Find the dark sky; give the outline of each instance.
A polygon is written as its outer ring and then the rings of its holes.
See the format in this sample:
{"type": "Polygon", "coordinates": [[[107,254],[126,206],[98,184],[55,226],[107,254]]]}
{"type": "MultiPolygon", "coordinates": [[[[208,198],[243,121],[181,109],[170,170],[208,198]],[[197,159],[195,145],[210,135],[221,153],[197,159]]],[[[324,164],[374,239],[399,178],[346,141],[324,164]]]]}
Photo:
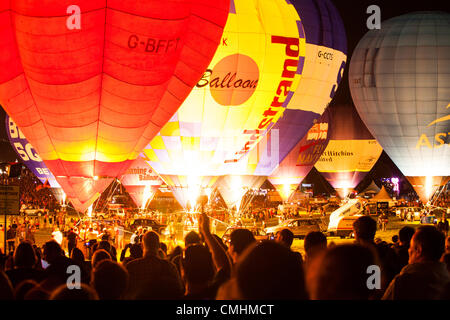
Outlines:
{"type": "MultiPolygon", "coordinates": [[[[348,67],[351,55],[358,42],[368,30],[366,26],[366,21],[369,16],[366,12],[368,6],[373,5],[378,5],[381,10],[381,20],[383,21],[392,17],[415,11],[432,11],[437,10],[450,12],[450,2],[446,0],[428,0],[417,2],[418,1],[394,0],[332,0],[339,11],[343,20],[347,34],[348,48],[348,56],[347,65],[343,79],[333,100],[332,104],[351,103],[351,97],[348,85],[348,67]]],[[[4,123],[5,112],[0,107],[0,161],[14,161],[17,157],[15,153],[12,149],[7,139],[4,123]]],[[[399,171],[384,152],[379,162],[384,162],[380,165],[379,163],[374,167],[375,175],[380,176],[388,175],[391,168],[394,172],[399,171]]]]}

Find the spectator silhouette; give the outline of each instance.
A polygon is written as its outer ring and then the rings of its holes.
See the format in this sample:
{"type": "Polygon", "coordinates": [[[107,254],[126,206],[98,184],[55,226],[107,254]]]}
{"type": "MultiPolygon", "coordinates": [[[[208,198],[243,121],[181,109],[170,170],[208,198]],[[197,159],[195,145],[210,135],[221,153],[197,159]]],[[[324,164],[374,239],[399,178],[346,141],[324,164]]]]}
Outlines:
{"type": "Polygon", "coordinates": [[[36,281],[32,280],[25,280],[23,281],[17,285],[14,291],[14,295],[15,299],[16,300],[20,301],[25,300],[25,296],[29,291],[33,289],[39,285],[36,281]]]}
{"type": "MultiPolygon", "coordinates": [[[[294,239],[294,234],[288,229],[283,229],[277,233],[276,241],[281,244],[285,246],[290,250],[294,239]]],[[[295,256],[296,254],[299,263],[303,265],[303,259],[302,255],[298,252],[296,252],[292,251],[295,256]]]]}
{"type": "Polygon", "coordinates": [[[327,238],[322,232],[318,231],[310,231],[305,237],[304,241],[305,259],[305,270],[310,263],[316,256],[322,252],[327,249],[327,238]]]}
{"type": "Polygon", "coordinates": [[[408,249],[409,251],[410,243],[411,239],[415,232],[415,229],[411,227],[407,226],[400,228],[399,235],[399,243],[398,247],[395,248],[395,253],[396,251],[399,267],[400,269],[407,265],[408,264],[409,256],[408,249]]]}
{"type": "Polygon", "coordinates": [[[372,265],[378,265],[374,250],[368,247],[355,244],[347,244],[345,245],[337,245],[322,252],[313,260],[308,271],[306,280],[309,294],[312,300],[367,300],[372,298],[372,292],[367,285],[367,280],[369,276],[367,272],[368,267],[372,265]]]}
{"type": "Polygon", "coordinates": [[[35,268],[37,262],[37,258],[35,252],[31,243],[27,241],[22,241],[17,247],[14,253],[14,268],[5,272],[14,288],[20,283],[25,280],[34,280],[40,282],[43,278],[43,272],[35,268]]]}
{"type": "Polygon", "coordinates": [[[76,300],[80,301],[91,300],[99,300],[98,296],[94,289],[87,285],[82,283],[80,289],[69,289],[66,285],[62,285],[55,289],[50,295],[49,300],[76,300]]]}
{"type": "Polygon", "coordinates": [[[66,284],[67,278],[71,275],[67,273],[68,266],[76,264],[72,259],[66,257],[64,252],[59,244],[54,240],[50,240],[44,244],[43,249],[43,258],[49,265],[44,271],[44,281],[40,283],[44,290],[52,291],[61,285],[66,284]]]}
{"type": "Polygon", "coordinates": [[[119,300],[124,298],[128,287],[129,280],[129,276],[127,270],[116,262],[108,260],[103,260],[98,263],[92,272],[92,280],[91,285],[96,291],[98,295],[100,300],[119,300]]]}
{"type": "Polygon", "coordinates": [[[227,300],[231,299],[246,300],[292,300],[307,299],[305,287],[303,268],[298,263],[297,257],[285,246],[273,241],[254,242],[240,255],[235,267],[235,271],[231,279],[220,288],[216,298],[219,300],[227,300]]]}
{"type": "Polygon", "coordinates": [[[91,268],[90,262],[86,261],[83,253],[80,249],[75,247],[72,250],[70,258],[81,268],[82,274],[82,282],[87,283],[89,283],[91,268]]]}
{"type": "Polygon", "coordinates": [[[139,243],[130,244],[132,243],[126,245],[124,249],[122,250],[120,260],[121,261],[123,266],[126,267],[127,263],[133,260],[144,257],[143,256],[143,252],[142,245],[139,243]],[[129,247],[130,252],[130,256],[129,257],[125,257],[126,252],[129,247]]]}
{"type": "Polygon", "coordinates": [[[182,296],[183,292],[183,286],[177,270],[174,264],[169,261],[159,257],[158,252],[160,247],[158,234],[153,231],[148,231],[143,237],[143,245],[144,253],[142,258],[136,259],[127,263],[126,267],[129,273],[130,279],[130,283],[127,298],[134,299],[176,299],[182,296]]]}
{"type": "Polygon", "coordinates": [[[390,282],[400,270],[397,259],[397,256],[394,250],[388,246],[386,242],[381,242],[377,244],[374,241],[377,228],[377,222],[369,216],[361,216],[353,224],[353,228],[356,243],[370,248],[375,249],[376,258],[380,263],[382,275],[381,282],[381,290],[384,291],[390,282]]]}
{"type": "Polygon", "coordinates": [[[13,300],[14,298],[14,293],[12,285],[8,277],[4,272],[0,270],[0,300],[13,300]]]}
{"type": "Polygon", "coordinates": [[[181,276],[185,283],[185,298],[192,300],[214,300],[217,291],[210,287],[212,281],[215,273],[213,262],[211,254],[207,248],[201,244],[189,245],[185,250],[184,256],[181,260],[181,276]]]}
{"type": "Polygon", "coordinates": [[[401,270],[400,274],[395,277],[389,285],[383,297],[384,300],[431,300],[440,299],[450,281],[450,277],[445,264],[439,261],[444,251],[444,235],[433,226],[421,226],[415,232],[411,240],[408,265],[401,270]]]}
{"type": "Polygon", "coordinates": [[[252,244],[256,242],[253,234],[250,230],[244,229],[237,229],[232,231],[230,235],[230,243],[228,248],[228,252],[233,262],[236,263],[239,257],[244,251],[247,248],[252,244]]]}
{"type": "Polygon", "coordinates": [[[102,249],[99,249],[95,251],[92,258],[92,268],[94,269],[99,263],[100,262],[104,260],[112,260],[111,256],[106,250],[102,249]]]}

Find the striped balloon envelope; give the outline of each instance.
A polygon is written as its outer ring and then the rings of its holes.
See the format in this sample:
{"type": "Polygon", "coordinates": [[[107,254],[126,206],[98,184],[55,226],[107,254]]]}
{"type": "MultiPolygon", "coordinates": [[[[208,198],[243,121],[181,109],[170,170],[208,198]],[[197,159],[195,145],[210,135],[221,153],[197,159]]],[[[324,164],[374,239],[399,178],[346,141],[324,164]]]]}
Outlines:
{"type": "Polygon", "coordinates": [[[356,47],[351,60],[349,75],[349,83],[352,96],[361,118],[392,160],[413,186],[423,203],[427,203],[436,188],[448,182],[450,174],[450,153],[449,149],[450,135],[450,14],[446,12],[414,12],[383,21],[381,30],[371,31],[365,34],[356,47]]]}
{"type": "Polygon", "coordinates": [[[326,179],[342,198],[348,195],[348,193],[358,185],[375,164],[380,156],[383,150],[379,143],[375,140],[362,121],[355,109],[352,105],[333,105],[328,109],[331,113],[331,123],[332,131],[330,135],[328,144],[321,156],[316,162],[315,167],[326,179]]]}
{"type": "Polygon", "coordinates": [[[21,129],[66,193],[84,203],[90,202],[95,194],[103,192],[113,179],[122,175],[149,142],[173,115],[202,76],[217,49],[229,11],[229,0],[175,0],[171,1],[149,0],[14,0],[0,2],[0,103],[21,129]]]}
{"type": "Polygon", "coordinates": [[[278,0],[268,1],[246,0],[232,0],[228,19],[220,45],[210,65],[197,85],[175,115],[144,150],[151,166],[176,193],[193,194],[212,185],[217,177],[225,173],[222,168],[225,163],[235,163],[251,150],[273,126],[282,114],[296,89],[302,73],[305,56],[305,42],[302,22],[292,1],[278,0]]]}

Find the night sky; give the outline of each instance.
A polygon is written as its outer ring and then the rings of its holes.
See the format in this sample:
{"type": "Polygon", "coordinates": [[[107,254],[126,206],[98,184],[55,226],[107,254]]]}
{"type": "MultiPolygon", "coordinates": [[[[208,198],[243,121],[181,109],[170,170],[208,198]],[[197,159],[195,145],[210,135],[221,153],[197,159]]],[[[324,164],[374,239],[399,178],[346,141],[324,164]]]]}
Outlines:
{"type": "MultiPolygon", "coordinates": [[[[366,26],[366,21],[370,15],[366,13],[367,7],[371,5],[378,5],[381,10],[381,21],[400,15],[416,11],[445,11],[450,12],[450,2],[443,0],[410,1],[400,0],[332,0],[339,11],[343,20],[347,35],[347,43],[348,49],[347,66],[345,70],[343,79],[331,104],[352,104],[351,96],[348,84],[348,67],[352,53],[358,42],[368,30],[366,26]]],[[[384,151],[382,155],[370,174],[359,186],[363,187],[373,179],[394,175],[398,176],[402,174],[385,153],[384,151]]],[[[4,124],[5,112],[0,107],[0,159],[2,162],[9,161],[13,161],[18,158],[12,149],[7,138],[4,124]]],[[[313,170],[307,179],[315,181],[319,179],[317,171],[313,170]]],[[[324,179],[316,183],[321,185],[327,182],[324,179]]]]}

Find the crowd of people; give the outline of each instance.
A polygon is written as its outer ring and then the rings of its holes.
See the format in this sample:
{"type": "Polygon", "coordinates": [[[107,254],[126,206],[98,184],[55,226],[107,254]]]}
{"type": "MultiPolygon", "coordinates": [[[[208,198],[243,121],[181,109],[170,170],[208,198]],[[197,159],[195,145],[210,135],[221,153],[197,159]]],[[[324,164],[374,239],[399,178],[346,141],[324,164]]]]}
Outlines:
{"type": "Polygon", "coordinates": [[[390,244],[375,238],[377,223],[371,216],[362,216],[353,223],[355,241],[351,244],[334,244],[321,232],[309,232],[304,240],[304,255],[292,250],[293,234],[287,228],[278,233],[275,240],[257,241],[248,229],[235,229],[226,243],[211,230],[211,219],[205,213],[198,215],[198,229],[187,234],[184,239],[184,245],[169,250],[167,245],[155,231],[148,231],[124,246],[124,250],[118,250],[106,232],[99,241],[92,244],[92,257],[86,257],[78,245],[73,230],[69,230],[70,246],[66,252],[56,240],[49,240],[40,248],[26,239],[19,243],[12,255],[2,255],[0,270],[0,299],[31,300],[151,300],[235,300],[307,300],[369,300],[450,299],[450,239],[432,225],[421,226],[416,229],[409,226],[403,227],[390,244]],[[67,270],[79,270],[79,284],[70,282],[71,273],[67,270]],[[374,278],[369,270],[375,270],[374,278]]]}

